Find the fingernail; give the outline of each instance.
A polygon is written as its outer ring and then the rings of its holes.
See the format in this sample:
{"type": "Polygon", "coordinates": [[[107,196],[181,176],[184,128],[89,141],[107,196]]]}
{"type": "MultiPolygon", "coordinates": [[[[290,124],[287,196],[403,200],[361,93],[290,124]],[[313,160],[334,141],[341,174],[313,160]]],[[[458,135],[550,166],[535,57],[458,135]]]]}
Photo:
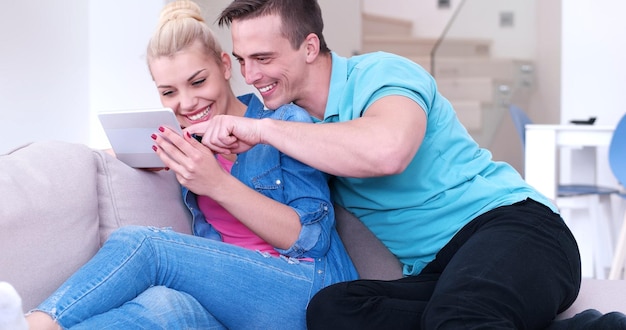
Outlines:
{"type": "Polygon", "coordinates": [[[165,171],[169,171],[171,169],[169,167],[165,167],[165,171]]]}
{"type": "Polygon", "coordinates": [[[157,129],[161,132],[164,132],[165,131],[164,127],[160,126],[162,127],[160,127],[157,129]]]}
{"type": "Polygon", "coordinates": [[[152,149],[156,152],[157,151],[157,147],[154,145],[153,144],[152,149]]]}
{"type": "Polygon", "coordinates": [[[190,138],[192,137],[190,133],[188,132],[186,132],[187,137],[190,138]]]}
{"type": "Polygon", "coordinates": [[[157,139],[157,135],[156,134],[152,134],[151,137],[154,141],[155,140],[157,139]]]}

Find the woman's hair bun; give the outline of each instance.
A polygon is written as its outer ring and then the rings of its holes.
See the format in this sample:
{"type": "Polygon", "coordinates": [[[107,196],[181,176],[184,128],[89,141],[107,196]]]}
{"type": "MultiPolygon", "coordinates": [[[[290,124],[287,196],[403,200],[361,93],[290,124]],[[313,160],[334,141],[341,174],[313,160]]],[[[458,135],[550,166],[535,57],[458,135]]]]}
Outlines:
{"type": "Polygon", "coordinates": [[[195,2],[186,0],[178,0],[170,3],[165,6],[161,12],[159,22],[159,26],[171,21],[190,18],[198,21],[204,23],[204,19],[200,8],[195,2]]]}
{"type": "Polygon", "coordinates": [[[200,43],[202,48],[208,55],[213,56],[219,61],[221,56],[222,49],[209,26],[206,23],[202,15],[202,11],[199,5],[192,1],[188,0],[176,0],[165,5],[161,12],[158,25],[153,35],[148,44],[147,51],[147,55],[148,61],[154,58],[162,56],[171,56],[183,49],[192,45],[196,42],[200,43]]]}

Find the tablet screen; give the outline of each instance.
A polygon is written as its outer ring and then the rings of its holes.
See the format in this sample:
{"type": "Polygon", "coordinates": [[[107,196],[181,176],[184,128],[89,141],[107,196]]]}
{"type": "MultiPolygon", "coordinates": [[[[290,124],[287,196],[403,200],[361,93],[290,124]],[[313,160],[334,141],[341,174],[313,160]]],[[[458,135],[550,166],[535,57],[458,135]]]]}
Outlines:
{"type": "Polygon", "coordinates": [[[109,141],[117,158],[133,168],[157,168],[165,166],[153,149],[154,141],[151,137],[158,129],[161,126],[173,129],[182,134],[179,124],[173,111],[168,108],[160,108],[156,109],[130,110],[105,112],[99,113],[98,116],[109,141]]]}

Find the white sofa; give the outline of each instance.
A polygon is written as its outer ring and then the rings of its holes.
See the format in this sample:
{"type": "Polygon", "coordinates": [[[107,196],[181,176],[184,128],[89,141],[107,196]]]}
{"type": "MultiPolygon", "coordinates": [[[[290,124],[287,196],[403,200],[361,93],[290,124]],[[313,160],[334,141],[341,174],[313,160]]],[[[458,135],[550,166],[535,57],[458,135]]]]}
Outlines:
{"type": "MultiPolygon", "coordinates": [[[[0,280],[13,284],[22,297],[25,310],[35,307],[96,252],[112,231],[123,225],[147,225],[172,228],[179,232],[190,233],[190,217],[180,198],[180,188],[172,172],[151,172],[133,169],[102,151],[91,149],[83,145],[56,141],[40,141],[22,147],[0,157],[0,280]]],[[[338,229],[362,278],[392,279],[401,276],[399,262],[358,220],[341,208],[337,208],[338,229]]],[[[585,280],[579,297],[573,306],[558,317],[568,317],[590,307],[605,313],[611,311],[626,311],[626,281],[585,280]]]]}

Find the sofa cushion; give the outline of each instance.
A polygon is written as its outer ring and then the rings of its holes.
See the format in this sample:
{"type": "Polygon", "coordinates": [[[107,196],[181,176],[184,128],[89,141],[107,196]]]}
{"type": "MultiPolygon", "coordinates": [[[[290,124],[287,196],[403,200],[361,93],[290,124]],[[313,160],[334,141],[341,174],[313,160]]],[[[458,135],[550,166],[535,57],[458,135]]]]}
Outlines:
{"type": "Polygon", "coordinates": [[[403,276],[401,263],[384,245],[358,218],[341,206],[335,205],[336,226],[340,237],[358,272],[361,279],[372,279],[391,280],[400,278],[403,276]]]}
{"type": "Polygon", "coordinates": [[[586,278],[582,280],[580,292],[575,302],[565,311],[557,316],[557,320],[570,318],[588,309],[594,309],[604,314],[616,311],[626,314],[626,304],[623,302],[626,295],[626,281],[622,280],[603,280],[586,278]]]}
{"type": "Polygon", "coordinates": [[[99,247],[97,208],[96,167],[91,149],[82,145],[62,142],[47,141],[30,144],[0,157],[0,232],[2,236],[0,240],[0,281],[10,282],[22,296],[24,307],[29,310],[37,305],[95,253],[99,247]]]}
{"type": "Polygon", "coordinates": [[[121,226],[130,225],[141,225],[161,227],[170,227],[175,231],[191,234],[191,215],[182,202],[181,188],[172,171],[162,171],[154,172],[132,168],[105,152],[94,150],[96,158],[98,177],[98,198],[100,222],[100,240],[102,244],[113,231],[121,226]]]}

